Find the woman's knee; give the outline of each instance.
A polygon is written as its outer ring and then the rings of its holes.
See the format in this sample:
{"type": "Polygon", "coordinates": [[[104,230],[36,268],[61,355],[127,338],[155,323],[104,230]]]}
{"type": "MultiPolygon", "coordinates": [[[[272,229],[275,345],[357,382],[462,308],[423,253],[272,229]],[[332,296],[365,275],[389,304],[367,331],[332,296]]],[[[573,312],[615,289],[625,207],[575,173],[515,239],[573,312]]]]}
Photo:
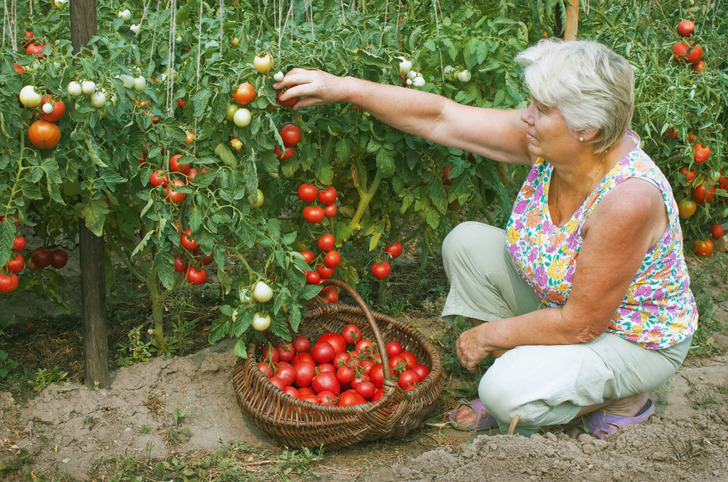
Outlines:
{"type": "Polygon", "coordinates": [[[482,251],[493,252],[493,248],[499,246],[501,250],[505,241],[505,235],[501,229],[483,223],[472,221],[468,221],[458,225],[452,230],[448,234],[445,238],[442,245],[442,253],[444,261],[466,258],[471,257],[473,253],[482,251]]]}

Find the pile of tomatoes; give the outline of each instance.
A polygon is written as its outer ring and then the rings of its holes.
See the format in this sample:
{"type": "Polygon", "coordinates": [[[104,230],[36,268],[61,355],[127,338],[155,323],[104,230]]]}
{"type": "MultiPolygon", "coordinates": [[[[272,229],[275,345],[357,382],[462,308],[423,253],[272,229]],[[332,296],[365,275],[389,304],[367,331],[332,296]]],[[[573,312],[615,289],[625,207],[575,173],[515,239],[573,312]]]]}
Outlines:
{"type": "MultiPolygon", "coordinates": [[[[296,399],[312,403],[333,406],[347,406],[378,401],[383,395],[384,371],[381,356],[370,339],[362,338],[361,329],[354,324],[347,324],[340,333],[330,332],[322,334],[315,342],[304,336],[298,336],[289,343],[281,342],[275,346],[268,344],[261,349],[258,367],[274,386],[296,399]]],[[[400,343],[396,341],[389,341],[385,346],[392,378],[402,390],[409,391],[426,379],[430,372],[428,367],[420,363],[412,352],[404,351],[400,343]]]]}
{"type": "Polygon", "coordinates": [[[31,271],[36,271],[50,266],[56,269],[60,269],[66,266],[68,259],[68,255],[65,250],[58,248],[52,250],[44,247],[40,247],[33,250],[28,258],[27,263],[21,251],[26,247],[26,239],[22,236],[15,236],[13,241],[11,257],[4,268],[0,272],[0,293],[9,293],[14,291],[18,288],[19,282],[18,276],[26,267],[31,271]]]}

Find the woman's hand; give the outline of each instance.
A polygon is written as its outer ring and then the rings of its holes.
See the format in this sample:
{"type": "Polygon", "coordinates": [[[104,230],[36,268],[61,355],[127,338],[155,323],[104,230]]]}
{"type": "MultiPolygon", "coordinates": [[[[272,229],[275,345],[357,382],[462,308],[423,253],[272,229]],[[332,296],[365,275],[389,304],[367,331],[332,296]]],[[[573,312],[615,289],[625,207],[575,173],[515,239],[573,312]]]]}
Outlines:
{"type": "Polygon", "coordinates": [[[345,88],[346,78],[336,76],[320,70],[309,70],[301,68],[294,68],[288,72],[281,81],[272,85],[276,89],[288,89],[281,96],[282,102],[299,96],[299,99],[293,107],[295,109],[312,106],[323,105],[343,101],[345,97],[345,88]]]}
{"type": "Polygon", "coordinates": [[[463,367],[471,373],[476,373],[478,365],[481,361],[491,354],[493,349],[489,348],[486,342],[487,336],[487,322],[462,332],[456,343],[456,354],[463,367]]]}

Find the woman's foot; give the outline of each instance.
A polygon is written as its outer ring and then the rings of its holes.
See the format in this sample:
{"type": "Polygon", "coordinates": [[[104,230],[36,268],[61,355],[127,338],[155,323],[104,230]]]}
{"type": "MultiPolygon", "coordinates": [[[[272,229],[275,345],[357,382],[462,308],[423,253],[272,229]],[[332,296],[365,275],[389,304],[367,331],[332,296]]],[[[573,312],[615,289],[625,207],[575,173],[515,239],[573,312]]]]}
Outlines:
{"type": "Polygon", "coordinates": [[[616,433],[619,428],[629,425],[638,424],[644,422],[653,414],[655,409],[654,404],[649,398],[649,393],[643,393],[617,400],[608,401],[608,403],[602,405],[600,409],[592,411],[583,417],[584,421],[584,430],[589,433],[603,439],[608,434],[616,433]]]}

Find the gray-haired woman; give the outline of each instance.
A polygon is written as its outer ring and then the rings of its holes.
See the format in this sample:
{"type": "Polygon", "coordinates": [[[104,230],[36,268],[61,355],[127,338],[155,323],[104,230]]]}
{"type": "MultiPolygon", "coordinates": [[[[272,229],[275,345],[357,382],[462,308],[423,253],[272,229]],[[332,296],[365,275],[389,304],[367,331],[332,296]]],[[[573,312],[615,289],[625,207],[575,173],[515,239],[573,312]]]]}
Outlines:
{"type": "Polygon", "coordinates": [[[622,57],[597,42],[543,40],[515,58],[524,66],[525,83],[533,98],[527,109],[503,110],[466,106],[433,94],[305,69],[292,69],[275,88],[288,88],[281,100],[301,96],[294,108],[341,102],[353,102],[391,126],[444,145],[468,151],[502,162],[532,166],[518,195],[506,231],[473,221],[458,225],[443,242],[443,261],[451,285],[442,317],[465,316],[474,326],[460,335],[455,348],[464,368],[474,373],[483,358],[504,352],[484,374],[479,387],[479,399],[458,406],[449,418],[456,428],[473,429],[499,426],[503,433],[517,416],[516,433],[531,434],[543,426],[566,423],[585,415],[583,427],[600,438],[622,426],[645,421],[655,410],[648,393],[668,381],[684,360],[697,324],[697,309],[690,289],[677,208],[669,183],[641,148],[638,136],[629,130],[634,102],[633,67],[622,57]]]}

